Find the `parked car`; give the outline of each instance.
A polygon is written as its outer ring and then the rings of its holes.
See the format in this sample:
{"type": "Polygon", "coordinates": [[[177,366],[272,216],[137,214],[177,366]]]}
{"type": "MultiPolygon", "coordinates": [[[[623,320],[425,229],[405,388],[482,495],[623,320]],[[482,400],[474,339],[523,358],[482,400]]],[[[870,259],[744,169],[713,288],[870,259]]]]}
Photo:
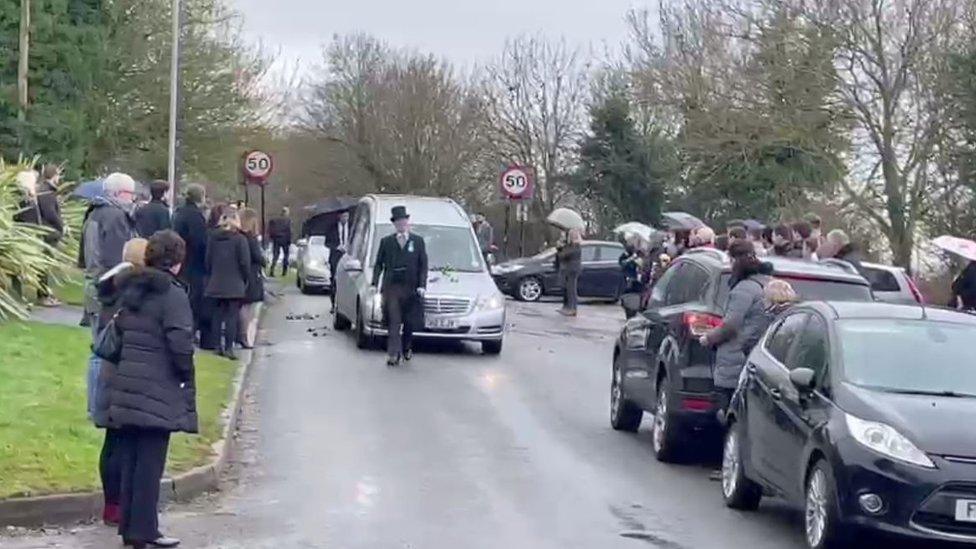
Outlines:
{"type": "MultiPolygon", "coordinates": [[[[652,291],[648,309],[626,322],[613,351],[611,394],[611,424],[617,430],[637,432],[645,410],[654,414],[652,448],[658,460],[671,461],[679,457],[690,442],[712,433],[718,439],[717,405],[713,397],[714,350],[700,346],[699,336],[721,325],[728,294],[731,267],[727,254],[716,250],[694,250],[681,256],[664,272],[652,291]]],[[[867,281],[844,266],[777,257],[769,259],[777,277],[789,281],[803,300],[844,300],[869,302],[873,299],[867,281]]]]}
{"type": "MultiPolygon", "coordinates": [[[[565,290],[558,274],[556,263],[556,249],[552,248],[531,257],[518,259],[497,265],[491,269],[497,285],[501,291],[521,301],[533,302],[538,301],[545,295],[562,295],[565,290]]],[[[584,241],[582,245],[582,272],[579,279],[578,292],[581,297],[604,298],[615,300],[619,298],[624,286],[624,276],[619,264],[619,258],[624,252],[624,247],[620,243],[599,241],[584,241]]]]}
{"type": "Polygon", "coordinates": [[[497,354],[502,351],[505,325],[505,300],[491,278],[468,217],[460,206],[450,199],[407,196],[371,195],[361,200],[354,214],[350,251],[340,259],[336,281],[336,308],[334,323],[337,330],[354,329],[358,347],[367,348],[388,335],[383,320],[381,295],[370,285],[381,238],[395,232],[389,218],[392,206],[405,206],[411,216],[411,232],[425,238],[430,272],[424,302],[425,326],[414,333],[417,338],[463,340],[479,342],[485,354],[497,354]]]}
{"type": "Polygon", "coordinates": [[[871,284],[872,290],[877,301],[899,304],[920,304],[925,302],[914,281],[903,268],[871,263],[862,263],[862,272],[871,284]]]}
{"type": "Polygon", "coordinates": [[[296,270],[296,285],[302,293],[306,294],[316,291],[323,291],[331,288],[331,273],[329,261],[330,251],[327,247],[324,236],[314,235],[304,239],[299,240],[297,245],[296,270]]]}
{"type": "Polygon", "coordinates": [[[976,317],[963,313],[905,305],[822,302],[796,306],[771,327],[751,355],[730,409],[723,456],[722,491],[728,507],[755,510],[764,494],[780,496],[804,507],[806,545],[813,549],[837,547],[851,536],[853,528],[866,528],[928,541],[976,541],[976,438],[971,431],[976,422],[976,372],[972,359],[972,342],[976,340],[976,317]]]}

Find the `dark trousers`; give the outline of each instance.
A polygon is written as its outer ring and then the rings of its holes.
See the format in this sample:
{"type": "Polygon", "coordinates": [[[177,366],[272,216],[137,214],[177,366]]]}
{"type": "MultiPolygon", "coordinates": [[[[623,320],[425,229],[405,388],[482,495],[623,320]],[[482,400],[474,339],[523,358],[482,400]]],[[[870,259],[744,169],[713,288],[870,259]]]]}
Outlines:
{"type": "Polygon", "coordinates": [[[103,497],[105,505],[119,505],[122,477],[121,456],[121,432],[116,429],[105,429],[105,436],[99,462],[99,469],[103,490],[103,497]]]}
{"type": "Polygon", "coordinates": [[[414,318],[419,297],[415,288],[411,288],[401,285],[393,284],[383,290],[383,300],[388,330],[387,347],[388,356],[395,357],[412,347],[414,328],[416,322],[414,318]]]}
{"type": "Polygon", "coordinates": [[[576,311],[578,307],[578,282],[580,274],[578,273],[564,273],[563,278],[565,287],[565,291],[563,299],[563,305],[565,310],[572,311],[576,311]]]}
{"type": "Polygon", "coordinates": [[[158,503],[160,491],[160,482],[165,469],[170,433],[164,431],[141,429],[122,430],[120,447],[121,459],[121,518],[118,532],[124,540],[139,542],[148,542],[158,539],[160,535],[158,524],[158,503]]]}
{"type": "Polygon", "coordinates": [[[338,249],[330,249],[330,255],[329,259],[331,283],[330,284],[330,292],[333,304],[333,309],[335,306],[336,282],[338,265],[340,260],[344,256],[344,252],[338,249]]]}
{"type": "Polygon", "coordinates": [[[234,345],[238,339],[239,331],[240,311],[242,302],[238,299],[215,299],[215,308],[211,322],[211,327],[212,331],[211,342],[224,350],[234,350],[234,345]]]}
{"type": "Polygon", "coordinates": [[[271,275],[274,276],[274,269],[277,264],[280,256],[282,260],[282,275],[287,275],[289,266],[290,244],[289,242],[281,242],[275,241],[272,245],[273,252],[271,270],[271,275]]]}
{"type": "Polygon", "coordinates": [[[207,334],[204,333],[205,329],[203,318],[203,305],[205,286],[205,276],[194,274],[183,277],[188,289],[188,296],[193,316],[194,330],[195,336],[198,332],[202,343],[207,334]]]}

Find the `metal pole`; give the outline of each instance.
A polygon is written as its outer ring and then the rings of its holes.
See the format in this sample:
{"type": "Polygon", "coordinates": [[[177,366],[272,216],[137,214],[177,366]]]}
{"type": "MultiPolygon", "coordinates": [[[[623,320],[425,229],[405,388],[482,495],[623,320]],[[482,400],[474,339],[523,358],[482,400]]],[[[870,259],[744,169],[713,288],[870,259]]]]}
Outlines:
{"type": "Polygon", "coordinates": [[[261,193],[261,234],[264,235],[266,230],[266,222],[265,193],[266,181],[260,185],[261,193]]]}
{"type": "Polygon", "coordinates": [[[172,38],[170,88],[169,146],[168,157],[168,177],[171,200],[170,209],[172,214],[176,202],[177,190],[176,156],[177,142],[178,99],[179,87],[179,62],[180,40],[180,0],[172,0],[172,38]]]}
{"type": "Polygon", "coordinates": [[[518,215],[519,223],[519,257],[524,257],[525,220],[527,216],[527,205],[521,200],[518,205],[519,211],[518,215]]]}
{"type": "Polygon", "coordinates": [[[509,238],[511,202],[510,200],[506,200],[505,211],[505,221],[504,228],[503,245],[505,257],[507,258],[509,253],[509,238]]]}
{"type": "MultiPolygon", "coordinates": [[[[23,123],[26,119],[26,112],[29,100],[28,87],[29,65],[30,22],[31,8],[30,0],[21,0],[21,9],[19,43],[19,55],[17,79],[18,95],[18,120],[23,123]]],[[[23,127],[21,127],[19,132],[22,141],[23,139],[23,127]]],[[[23,147],[24,143],[19,143],[23,147]]]]}
{"type": "Polygon", "coordinates": [[[249,187],[245,182],[244,187],[244,194],[245,206],[249,207],[250,205],[249,191],[249,187]]]}

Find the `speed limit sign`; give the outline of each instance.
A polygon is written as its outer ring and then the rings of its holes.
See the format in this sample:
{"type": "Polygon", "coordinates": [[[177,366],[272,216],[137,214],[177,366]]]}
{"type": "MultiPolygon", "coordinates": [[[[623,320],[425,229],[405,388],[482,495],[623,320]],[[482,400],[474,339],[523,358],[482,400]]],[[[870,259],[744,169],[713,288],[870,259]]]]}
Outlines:
{"type": "Polygon", "coordinates": [[[509,200],[531,200],[534,188],[534,170],[529,167],[513,165],[503,170],[500,179],[500,191],[503,198],[509,200]]]}
{"type": "Polygon", "coordinates": [[[270,175],[273,169],[273,161],[270,155],[261,151],[251,151],[245,154],[243,164],[243,171],[245,176],[249,182],[258,183],[264,183],[270,175]]]}

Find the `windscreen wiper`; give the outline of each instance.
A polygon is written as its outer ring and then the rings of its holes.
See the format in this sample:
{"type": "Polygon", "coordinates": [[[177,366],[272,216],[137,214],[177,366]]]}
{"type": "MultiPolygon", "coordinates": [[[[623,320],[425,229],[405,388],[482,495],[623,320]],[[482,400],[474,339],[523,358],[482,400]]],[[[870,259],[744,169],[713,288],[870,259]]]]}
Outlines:
{"type": "Polygon", "coordinates": [[[954,398],[976,398],[976,394],[972,394],[963,392],[959,392],[950,390],[938,391],[914,390],[884,389],[887,392],[898,394],[927,396],[936,396],[954,398]]]}

